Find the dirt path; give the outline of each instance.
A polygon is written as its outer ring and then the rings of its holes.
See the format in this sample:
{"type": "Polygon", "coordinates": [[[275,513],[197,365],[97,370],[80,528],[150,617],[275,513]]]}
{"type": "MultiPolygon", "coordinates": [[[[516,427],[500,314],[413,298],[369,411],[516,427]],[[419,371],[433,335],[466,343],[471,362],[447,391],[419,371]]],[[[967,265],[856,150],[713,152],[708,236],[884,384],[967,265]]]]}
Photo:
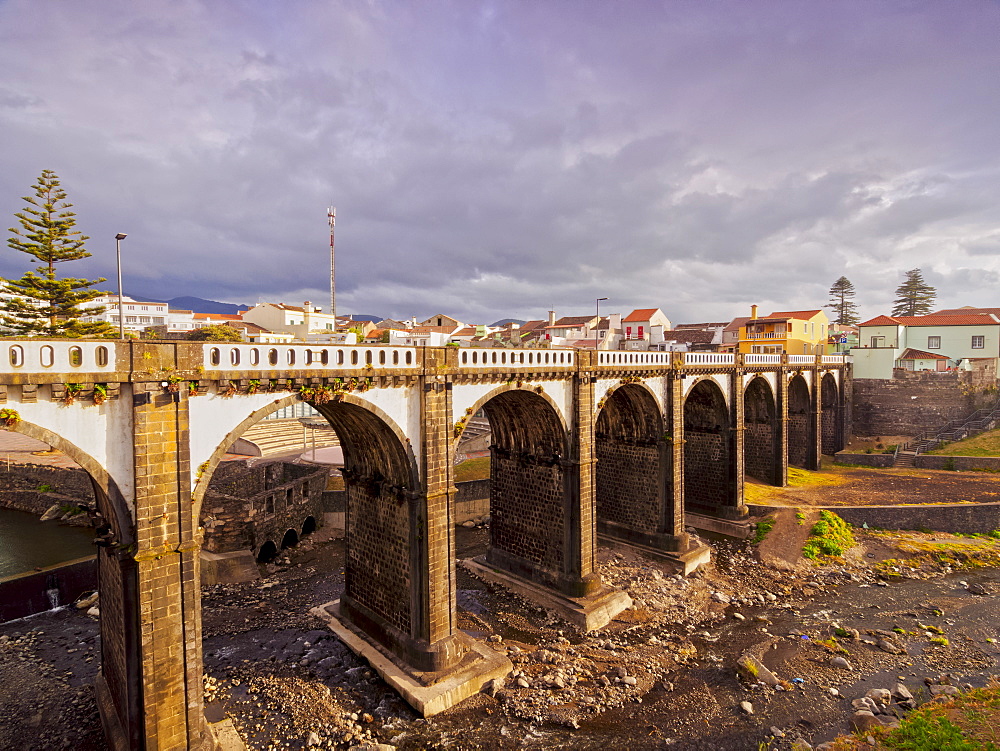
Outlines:
{"type": "Polygon", "coordinates": [[[1000,502],[1000,480],[992,473],[912,469],[873,469],[850,467],[834,467],[819,473],[802,473],[807,484],[791,485],[785,488],[774,488],[747,478],[747,502],[794,506],[854,506],[972,502],[977,503],[1000,502]]]}

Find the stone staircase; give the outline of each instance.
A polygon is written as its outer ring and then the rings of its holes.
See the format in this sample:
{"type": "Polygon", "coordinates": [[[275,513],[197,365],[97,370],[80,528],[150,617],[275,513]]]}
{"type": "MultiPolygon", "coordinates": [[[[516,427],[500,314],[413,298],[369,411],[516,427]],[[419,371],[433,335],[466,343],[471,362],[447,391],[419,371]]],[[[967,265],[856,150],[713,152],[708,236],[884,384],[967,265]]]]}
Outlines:
{"type": "Polygon", "coordinates": [[[962,440],[995,428],[1000,421],[1000,400],[991,407],[978,410],[970,415],[952,421],[939,428],[923,432],[910,441],[897,447],[893,467],[912,467],[917,455],[933,449],[944,443],[962,440]]]}
{"type": "Polygon", "coordinates": [[[335,432],[330,427],[315,429],[304,427],[297,418],[281,419],[263,420],[250,428],[243,434],[242,438],[258,447],[262,456],[271,456],[299,450],[305,451],[313,448],[313,440],[315,436],[315,448],[340,445],[335,432]]]}

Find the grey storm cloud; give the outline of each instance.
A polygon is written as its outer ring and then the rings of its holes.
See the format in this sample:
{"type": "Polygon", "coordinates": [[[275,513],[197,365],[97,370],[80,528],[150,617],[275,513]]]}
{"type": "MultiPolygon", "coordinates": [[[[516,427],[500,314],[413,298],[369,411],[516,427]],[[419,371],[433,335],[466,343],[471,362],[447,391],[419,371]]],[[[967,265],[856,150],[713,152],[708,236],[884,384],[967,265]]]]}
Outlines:
{"type": "MultiPolygon", "coordinates": [[[[474,322],[590,311],[595,297],[609,297],[608,310],[661,306],[673,320],[725,320],[756,304],[777,309],[819,307],[832,281],[845,274],[857,287],[863,315],[885,312],[904,269],[923,267],[943,306],[997,305],[998,247],[998,7],[995,3],[733,1],[712,3],[466,2],[236,2],[197,0],[147,6],[116,0],[6,0],[0,3],[0,105],[0,215],[11,218],[42,168],[60,174],[94,254],[73,273],[113,277],[113,235],[125,231],[126,292],[163,298],[187,294],[236,302],[328,300],[327,205],[337,205],[338,305],[342,310],[399,317],[444,311],[474,322]]],[[[0,252],[0,276],[20,276],[24,259],[0,252]]]]}

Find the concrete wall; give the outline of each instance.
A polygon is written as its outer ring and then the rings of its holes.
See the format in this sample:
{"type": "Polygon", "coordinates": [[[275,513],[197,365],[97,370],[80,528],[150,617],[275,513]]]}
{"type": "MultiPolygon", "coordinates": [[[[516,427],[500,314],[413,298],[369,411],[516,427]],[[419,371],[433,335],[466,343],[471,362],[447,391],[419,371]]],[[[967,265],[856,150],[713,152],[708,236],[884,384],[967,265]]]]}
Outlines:
{"type": "Polygon", "coordinates": [[[52,606],[46,590],[53,589],[58,590],[58,604],[64,605],[72,602],[84,592],[96,590],[98,585],[96,557],[90,557],[60,566],[7,578],[0,581],[0,623],[10,620],[49,610],[52,606]]]}
{"type": "Polygon", "coordinates": [[[919,455],[915,459],[914,466],[924,469],[951,469],[961,471],[979,470],[996,472],[1000,471],[1000,458],[994,457],[954,456],[919,455]]]}
{"type": "Polygon", "coordinates": [[[978,409],[993,405],[997,399],[997,382],[995,369],[989,368],[970,372],[928,373],[914,373],[899,371],[889,380],[865,378],[855,379],[853,385],[853,432],[857,436],[915,435],[925,430],[936,428],[950,421],[967,415],[978,409]]]}

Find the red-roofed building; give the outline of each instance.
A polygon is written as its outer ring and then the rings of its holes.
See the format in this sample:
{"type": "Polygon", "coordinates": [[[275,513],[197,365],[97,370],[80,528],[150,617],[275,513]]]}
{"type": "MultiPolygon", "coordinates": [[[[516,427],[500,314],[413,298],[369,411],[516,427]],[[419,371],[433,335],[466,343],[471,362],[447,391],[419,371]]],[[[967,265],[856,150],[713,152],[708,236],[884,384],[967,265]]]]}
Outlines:
{"type": "Polygon", "coordinates": [[[671,323],[664,313],[658,308],[651,309],[635,309],[629,315],[622,319],[621,326],[625,349],[648,349],[650,345],[655,345],[663,342],[663,333],[671,329],[671,323]]]}
{"type": "Polygon", "coordinates": [[[823,310],[777,311],[765,317],[757,317],[757,305],[751,305],[751,317],[746,320],[740,329],[738,351],[744,354],[778,354],[813,355],[825,353],[828,332],[829,320],[823,310]]]}
{"type": "Polygon", "coordinates": [[[991,309],[954,309],[923,316],[895,316],[879,315],[859,325],[859,346],[850,349],[854,360],[854,374],[856,378],[892,379],[894,369],[943,371],[954,370],[970,370],[992,364],[996,368],[1000,354],[1000,316],[991,309]]]}

